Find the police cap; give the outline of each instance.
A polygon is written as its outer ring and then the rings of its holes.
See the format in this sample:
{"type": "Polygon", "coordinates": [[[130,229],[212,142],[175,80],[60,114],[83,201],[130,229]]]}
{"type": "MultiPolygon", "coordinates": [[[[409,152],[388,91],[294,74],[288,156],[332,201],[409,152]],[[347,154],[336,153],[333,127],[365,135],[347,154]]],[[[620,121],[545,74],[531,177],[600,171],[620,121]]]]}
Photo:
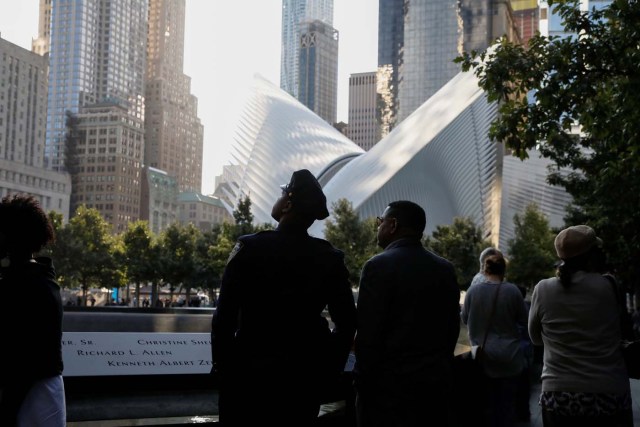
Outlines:
{"type": "Polygon", "coordinates": [[[323,192],[321,187],[314,175],[308,169],[304,169],[293,172],[289,183],[280,186],[282,190],[288,193],[288,196],[294,204],[297,207],[303,212],[310,215],[315,219],[320,220],[327,218],[329,215],[326,205],[326,197],[323,192]]]}

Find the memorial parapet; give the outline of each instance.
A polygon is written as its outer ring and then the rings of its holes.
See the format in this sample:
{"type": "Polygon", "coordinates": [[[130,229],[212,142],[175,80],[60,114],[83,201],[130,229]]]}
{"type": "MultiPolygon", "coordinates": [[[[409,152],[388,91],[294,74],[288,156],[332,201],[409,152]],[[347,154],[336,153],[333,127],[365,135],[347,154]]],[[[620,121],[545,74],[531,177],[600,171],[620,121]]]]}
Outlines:
{"type": "Polygon", "coordinates": [[[65,309],[63,320],[63,336],[62,343],[68,422],[89,422],[103,420],[139,419],[217,414],[216,397],[217,385],[209,374],[211,367],[210,340],[210,326],[213,309],[137,309],[118,307],[108,308],[96,307],[65,309]]]}
{"type": "MultiPolygon", "coordinates": [[[[88,422],[100,420],[139,419],[217,414],[217,384],[211,375],[210,328],[213,309],[129,309],[120,307],[108,308],[76,308],[65,310],[63,325],[63,357],[68,421],[81,421],[88,422]]],[[[352,399],[351,379],[348,374],[326,392],[325,402],[335,402],[347,398],[352,399]]],[[[351,358],[345,370],[350,371],[354,363],[351,358]]]]}
{"type": "Polygon", "coordinates": [[[208,374],[211,369],[210,335],[206,333],[158,333],[136,332],[64,332],[62,342],[64,367],[64,377],[108,376],[121,375],[175,375],[208,374]]]}

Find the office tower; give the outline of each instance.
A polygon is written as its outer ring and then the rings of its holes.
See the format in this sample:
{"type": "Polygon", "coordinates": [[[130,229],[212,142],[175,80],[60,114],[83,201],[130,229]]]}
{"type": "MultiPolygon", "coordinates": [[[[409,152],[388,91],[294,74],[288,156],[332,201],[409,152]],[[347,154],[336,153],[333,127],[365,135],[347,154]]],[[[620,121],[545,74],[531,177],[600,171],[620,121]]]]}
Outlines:
{"type": "Polygon", "coordinates": [[[522,45],[527,45],[530,38],[535,35],[539,27],[539,15],[538,0],[511,0],[511,5],[513,12],[514,21],[519,33],[522,45]]]}
{"type": "Polygon", "coordinates": [[[32,52],[42,55],[49,53],[50,39],[51,12],[52,8],[52,0],[40,0],[39,5],[38,37],[32,40],[32,52]]]}
{"type": "Polygon", "coordinates": [[[183,74],[184,50],[185,0],[150,0],[149,5],[149,27],[146,88],[145,93],[145,165],[165,171],[171,176],[175,177],[180,191],[200,191],[202,178],[203,136],[203,127],[197,115],[197,98],[190,93],[190,78],[183,74]]]}
{"type": "Polygon", "coordinates": [[[377,72],[372,72],[352,74],[349,79],[349,95],[347,136],[355,143],[366,151],[373,147],[380,138],[376,115],[377,85],[377,72]]]}
{"type": "Polygon", "coordinates": [[[215,225],[219,225],[225,222],[233,222],[233,217],[226,209],[219,197],[203,195],[197,192],[183,192],[178,195],[177,201],[179,213],[179,220],[182,225],[192,224],[202,232],[210,232],[215,225]]]}
{"type": "Polygon", "coordinates": [[[333,26],[333,0],[282,0],[282,35],[280,87],[290,94],[297,98],[298,96],[298,80],[300,44],[301,32],[300,23],[318,20],[330,26],[333,26]]]}
{"type": "Polygon", "coordinates": [[[609,6],[612,2],[612,0],[580,0],[580,8],[582,11],[586,11],[594,9],[594,8],[598,10],[602,9],[607,6],[609,6]]]}
{"type": "Polygon", "coordinates": [[[397,122],[398,104],[398,92],[403,55],[404,37],[404,0],[379,0],[378,31],[378,91],[380,99],[378,106],[377,117],[380,127],[380,136],[384,137],[391,131],[397,122]]]}
{"type": "MultiPolygon", "coordinates": [[[[546,0],[539,0],[540,17],[539,26],[541,35],[549,37],[552,36],[566,37],[572,35],[572,34],[565,31],[561,17],[555,12],[553,7],[550,8],[546,0]]],[[[580,0],[580,10],[585,11],[591,10],[592,8],[600,9],[607,6],[611,3],[611,0],[580,0]]]]}
{"type": "Polygon", "coordinates": [[[299,54],[299,77],[298,99],[305,105],[330,124],[336,123],[337,117],[338,44],[338,31],[332,27],[318,20],[301,24],[301,42],[299,54]]]}
{"type": "Polygon", "coordinates": [[[51,21],[49,88],[45,158],[45,166],[58,171],[70,170],[72,177],[71,213],[80,203],[98,209],[105,218],[114,225],[114,232],[122,231],[128,222],[139,219],[140,195],[140,182],[144,148],[144,80],[146,64],[147,24],[147,0],[58,0],[52,4],[51,21]]]}
{"type": "Polygon", "coordinates": [[[128,110],[117,102],[106,101],[81,107],[71,120],[75,120],[74,126],[70,126],[73,143],[68,146],[66,166],[72,176],[73,186],[71,206],[74,212],[82,203],[88,207],[97,209],[113,227],[113,231],[117,233],[125,231],[128,223],[140,219],[142,164],[144,145],[144,121],[131,116],[128,110]]]}
{"type": "Polygon", "coordinates": [[[155,234],[159,234],[173,223],[178,221],[178,197],[179,193],[177,180],[164,171],[151,167],[147,167],[143,169],[142,186],[142,192],[141,217],[148,220],[149,229],[155,234]]]}
{"type": "Polygon", "coordinates": [[[464,51],[486,49],[496,37],[505,35],[512,40],[519,40],[509,4],[500,0],[415,0],[408,2],[397,0],[379,0],[379,53],[378,57],[380,89],[379,110],[378,114],[383,136],[408,116],[461,70],[459,65],[451,62],[464,51]]]}
{"type": "Polygon", "coordinates": [[[29,194],[35,197],[46,211],[53,210],[61,213],[66,220],[69,216],[69,201],[71,190],[71,181],[68,174],[47,170],[43,167],[44,157],[47,91],[47,78],[48,62],[46,58],[0,38],[0,197],[17,193],[29,194]]]}

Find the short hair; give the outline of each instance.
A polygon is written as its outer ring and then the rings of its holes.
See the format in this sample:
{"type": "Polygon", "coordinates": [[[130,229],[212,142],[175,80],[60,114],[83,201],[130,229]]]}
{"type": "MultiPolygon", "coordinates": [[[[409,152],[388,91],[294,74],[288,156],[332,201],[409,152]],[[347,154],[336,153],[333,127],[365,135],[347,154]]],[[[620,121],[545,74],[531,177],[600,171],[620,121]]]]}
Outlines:
{"type": "Polygon", "coordinates": [[[483,271],[485,274],[489,274],[501,276],[504,276],[506,271],[506,262],[501,252],[499,250],[497,254],[487,256],[484,261],[483,267],[483,271]]]}
{"type": "Polygon", "coordinates": [[[47,244],[54,241],[55,238],[52,226],[47,216],[36,199],[31,196],[23,195],[8,195],[3,198],[0,204],[0,231],[5,237],[6,250],[10,253],[20,254],[29,253],[37,253],[47,244]]]}
{"type": "Polygon", "coordinates": [[[422,235],[426,226],[426,215],[424,209],[417,204],[413,202],[405,200],[390,202],[388,206],[389,209],[388,216],[392,217],[396,219],[399,227],[405,227],[413,230],[418,234],[422,235]]]}

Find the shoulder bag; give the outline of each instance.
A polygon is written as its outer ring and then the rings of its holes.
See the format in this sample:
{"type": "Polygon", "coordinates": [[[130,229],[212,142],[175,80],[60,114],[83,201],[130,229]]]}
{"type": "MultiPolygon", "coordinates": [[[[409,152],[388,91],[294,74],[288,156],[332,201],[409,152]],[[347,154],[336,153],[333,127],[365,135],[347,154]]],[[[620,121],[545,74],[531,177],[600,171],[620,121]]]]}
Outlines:
{"type": "Polygon", "coordinates": [[[479,427],[484,425],[478,418],[478,414],[482,414],[485,409],[485,400],[487,395],[488,385],[488,378],[484,372],[482,361],[484,354],[483,350],[486,344],[490,325],[494,315],[498,294],[501,284],[499,284],[494,296],[486,330],[482,341],[482,345],[472,347],[471,351],[464,352],[454,357],[453,367],[454,387],[456,397],[465,403],[465,410],[458,412],[455,416],[455,427],[461,427],[474,426],[479,427]]]}
{"type": "Polygon", "coordinates": [[[498,294],[500,289],[501,283],[499,283],[494,296],[492,305],[487,325],[483,339],[482,345],[478,345],[472,346],[470,351],[465,352],[455,356],[454,368],[463,375],[470,375],[476,377],[483,377],[484,375],[483,367],[481,366],[484,355],[484,349],[488,336],[490,326],[494,317],[498,294]]]}

